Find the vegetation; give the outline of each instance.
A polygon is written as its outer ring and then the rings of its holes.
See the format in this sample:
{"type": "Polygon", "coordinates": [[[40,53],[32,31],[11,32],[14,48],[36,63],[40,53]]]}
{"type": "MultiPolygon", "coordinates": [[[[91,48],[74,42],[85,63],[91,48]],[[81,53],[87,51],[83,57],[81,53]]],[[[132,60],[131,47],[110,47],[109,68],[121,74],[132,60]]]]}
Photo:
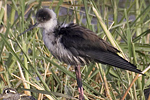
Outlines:
{"type": "Polygon", "coordinates": [[[98,63],[88,65],[81,68],[85,98],[91,100],[118,100],[124,97],[127,100],[145,100],[144,94],[143,90],[149,86],[150,82],[148,67],[150,64],[150,35],[148,34],[150,31],[149,27],[150,23],[150,2],[147,0],[56,0],[51,1],[43,0],[2,0],[0,3],[0,21],[1,25],[0,30],[0,92],[2,93],[3,89],[7,87],[11,87],[16,88],[19,93],[23,93],[24,88],[29,90],[24,92],[28,95],[32,95],[36,98],[47,100],[49,99],[51,100],[55,99],[62,100],[66,100],[66,98],[77,99],[78,95],[77,86],[74,68],[71,66],[59,61],[53,57],[49,51],[44,45],[42,38],[42,31],[36,28],[29,32],[19,37],[17,36],[29,27],[36,22],[34,16],[37,10],[43,7],[48,7],[54,10],[58,16],[58,19],[60,23],[66,22],[64,23],[74,22],[86,27],[95,32],[102,38],[107,41],[122,52],[119,55],[126,59],[137,66],[141,70],[148,69],[144,71],[146,72],[146,76],[139,75],[139,79],[136,73],[131,72],[122,70],[111,66],[105,65],[98,63]],[[138,78],[130,89],[127,93],[127,96],[124,95],[127,89],[135,77],[138,78]]]}

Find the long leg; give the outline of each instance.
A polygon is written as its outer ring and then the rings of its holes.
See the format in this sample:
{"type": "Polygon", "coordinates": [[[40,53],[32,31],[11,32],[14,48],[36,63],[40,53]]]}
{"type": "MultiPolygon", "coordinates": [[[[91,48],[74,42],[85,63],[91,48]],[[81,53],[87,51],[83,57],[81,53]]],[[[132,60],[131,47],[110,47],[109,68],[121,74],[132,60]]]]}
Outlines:
{"type": "Polygon", "coordinates": [[[82,95],[84,94],[82,84],[81,74],[80,69],[80,65],[76,66],[75,67],[76,77],[78,88],[79,96],[79,100],[84,100],[84,96],[82,95]]]}

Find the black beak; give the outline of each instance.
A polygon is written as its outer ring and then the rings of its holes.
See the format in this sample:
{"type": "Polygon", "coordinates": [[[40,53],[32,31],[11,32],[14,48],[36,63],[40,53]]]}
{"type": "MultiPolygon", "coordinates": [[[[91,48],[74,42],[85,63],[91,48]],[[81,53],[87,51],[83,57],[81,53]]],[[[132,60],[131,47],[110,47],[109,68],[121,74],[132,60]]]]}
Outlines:
{"type": "Polygon", "coordinates": [[[36,23],[29,28],[23,32],[18,35],[18,37],[29,31],[38,25],[40,24],[38,23],[36,23]]]}

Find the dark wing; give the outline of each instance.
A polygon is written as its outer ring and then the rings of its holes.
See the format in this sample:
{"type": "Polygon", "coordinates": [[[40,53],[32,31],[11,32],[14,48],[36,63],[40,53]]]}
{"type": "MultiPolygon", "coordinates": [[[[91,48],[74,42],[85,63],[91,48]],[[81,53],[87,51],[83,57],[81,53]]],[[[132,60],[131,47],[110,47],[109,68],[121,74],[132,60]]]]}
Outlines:
{"type": "Polygon", "coordinates": [[[96,49],[95,48],[99,50],[105,51],[109,51],[115,53],[119,52],[119,50],[118,50],[106,42],[102,39],[97,36],[94,32],[90,31],[90,30],[80,26],[72,23],[73,24],[71,24],[66,27],[64,27],[60,28],[59,33],[60,34],[64,35],[63,36],[62,39],[62,43],[64,43],[66,47],[74,47],[78,49],[90,49],[88,48],[94,49],[92,48],[96,49]]]}
{"type": "Polygon", "coordinates": [[[117,52],[119,52],[119,50],[118,50],[106,42],[102,39],[100,38],[93,32],[88,29],[85,28],[78,25],[72,24],[71,24],[66,27],[61,27],[59,31],[59,35],[62,35],[62,37],[61,41],[65,47],[66,48],[70,50],[73,54],[75,56],[80,56],[87,59],[96,61],[101,63],[110,65],[123,69],[129,70],[137,73],[141,73],[141,71],[137,69],[136,70],[136,66],[125,60],[119,56],[118,56],[117,52]]]}

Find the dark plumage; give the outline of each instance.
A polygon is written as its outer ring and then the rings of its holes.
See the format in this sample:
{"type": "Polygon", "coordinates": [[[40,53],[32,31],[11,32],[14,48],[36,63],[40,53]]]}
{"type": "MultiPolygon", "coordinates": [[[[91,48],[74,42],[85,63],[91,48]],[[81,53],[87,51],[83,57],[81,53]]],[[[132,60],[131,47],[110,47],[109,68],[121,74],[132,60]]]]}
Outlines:
{"type": "MultiPolygon", "coordinates": [[[[62,36],[62,37],[60,40],[60,41],[64,46],[64,47],[72,53],[74,57],[76,57],[78,60],[78,57],[82,57],[85,61],[86,63],[83,61],[79,59],[79,60],[82,66],[83,65],[90,62],[90,61],[93,62],[93,61],[98,62],[105,64],[111,65],[119,68],[129,70],[137,73],[141,73],[141,71],[137,69],[136,70],[136,66],[125,60],[116,53],[121,52],[115,48],[99,37],[93,32],[86,28],[72,23],[65,27],[62,27],[56,28],[55,32],[54,30],[55,36],[56,38],[62,36]]],[[[76,65],[77,63],[74,59],[73,62],[66,62],[66,60],[67,58],[62,57],[61,59],[66,63],[73,65],[76,65]],[[63,60],[64,58],[65,60],[63,60]]],[[[59,56],[58,54],[57,56],[59,56]]]]}
{"type": "Polygon", "coordinates": [[[36,16],[39,16],[35,18],[40,22],[41,23],[47,22],[46,21],[51,19],[51,15],[48,13],[47,12],[49,11],[45,10],[43,11],[41,8],[36,14],[36,16]]]}
{"type": "MultiPolygon", "coordinates": [[[[80,69],[80,65],[84,65],[89,63],[92,62],[97,62],[110,65],[123,69],[129,70],[141,74],[141,71],[136,68],[136,66],[127,61],[118,55],[119,50],[118,50],[109,44],[99,37],[93,32],[90,30],[78,25],[72,23],[70,24],[64,24],[59,26],[57,23],[57,21],[56,14],[51,10],[47,8],[43,8],[45,9],[40,9],[36,14],[36,18],[37,22],[32,28],[36,26],[41,27],[43,30],[43,34],[42,32],[44,42],[47,47],[54,57],[68,64],[73,65],[75,66],[76,78],[77,78],[78,90],[80,94],[79,97],[80,100],[84,100],[83,94],[83,90],[81,76],[80,69]]],[[[25,31],[26,33],[29,29],[25,31]]],[[[22,35],[24,33],[23,31],[22,35]]]]}

